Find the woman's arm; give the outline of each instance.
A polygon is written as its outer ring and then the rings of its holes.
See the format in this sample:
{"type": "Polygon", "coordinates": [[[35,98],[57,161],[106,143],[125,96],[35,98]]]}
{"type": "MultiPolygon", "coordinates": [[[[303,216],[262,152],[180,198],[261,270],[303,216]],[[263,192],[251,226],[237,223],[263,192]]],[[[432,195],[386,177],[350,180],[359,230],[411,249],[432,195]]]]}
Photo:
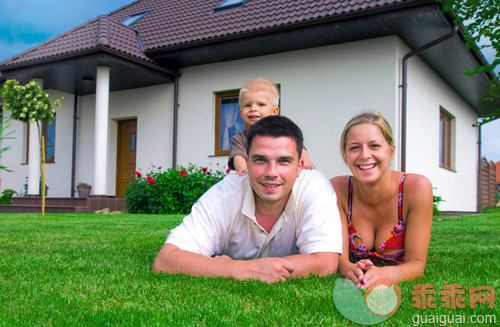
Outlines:
{"type": "Polygon", "coordinates": [[[424,274],[428,249],[431,235],[433,205],[432,186],[429,180],[425,176],[414,174],[408,174],[404,187],[403,205],[407,204],[406,218],[405,245],[405,252],[404,263],[397,266],[376,267],[374,266],[368,268],[365,273],[364,280],[367,286],[374,283],[377,279],[390,279],[395,281],[416,279],[424,274]]]}
{"type": "Polygon", "coordinates": [[[343,242],[342,247],[343,247],[342,254],[339,258],[339,273],[346,278],[350,280],[359,287],[364,275],[364,271],[373,264],[368,260],[363,260],[358,264],[354,264],[349,261],[349,239],[347,223],[347,212],[348,208],[347,204],[348,184],[349,176],[338,176],[330,180],[335,190],[337,198],[337,203],[341,220],[342,228],[342,238],[343,242]]]}

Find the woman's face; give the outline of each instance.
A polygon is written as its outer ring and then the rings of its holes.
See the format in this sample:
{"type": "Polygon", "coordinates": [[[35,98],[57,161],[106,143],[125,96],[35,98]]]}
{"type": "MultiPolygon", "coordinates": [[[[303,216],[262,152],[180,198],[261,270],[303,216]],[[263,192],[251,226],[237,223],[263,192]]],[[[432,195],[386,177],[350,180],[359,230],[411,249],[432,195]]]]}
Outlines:
{"type": "Polygon", "coordinates": [[[346,162],[353,176],[359,181],[368,183],[376,181],[381,176],[390,171],[390,160],[394,157],[395,146],[388,143],[384,137],[379,127],[373,124],[359,124],[350,128],[347,134],[346,141],[346,162]]]}

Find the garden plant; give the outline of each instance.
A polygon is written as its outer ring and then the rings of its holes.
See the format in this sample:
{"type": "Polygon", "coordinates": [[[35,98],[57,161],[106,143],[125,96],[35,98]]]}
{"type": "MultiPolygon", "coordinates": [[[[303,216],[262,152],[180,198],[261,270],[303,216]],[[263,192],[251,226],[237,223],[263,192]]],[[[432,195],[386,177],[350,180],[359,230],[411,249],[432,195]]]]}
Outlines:
{"type": "Polygon", "coordinates": [[[145,174],[140,171],[136,171],[134,181],[128,185],[125,195],[128,212],[133,213],[149,213],[153,214],[176,213],[188,213],[193,205],[210,187],[214,185],[230,172],[229,168],[224,171],[210,169],[205,167],[199,167],[193,164],[189,164],[187,168],[180,166],[163,170],[154,166],[145,174]]]}

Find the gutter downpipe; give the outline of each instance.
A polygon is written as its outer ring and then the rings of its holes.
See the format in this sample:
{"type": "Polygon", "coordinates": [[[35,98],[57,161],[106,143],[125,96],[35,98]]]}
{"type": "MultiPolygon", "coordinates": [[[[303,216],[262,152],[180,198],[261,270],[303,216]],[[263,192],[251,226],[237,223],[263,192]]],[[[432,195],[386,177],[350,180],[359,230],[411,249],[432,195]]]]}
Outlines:
{"type": "Polygon", "coordinates": [[[177,143],[178,121],[178,109],[179,105],[178,100],[178,84],[179,76],[175,74],[174,79],[174,106],[173,121],[174,119],[173,126],[173,138],[172,159],[172,168],[176,169],[177,163],[177,143]]]}
{"type": "Polygon", "coordinates": [[[406,131],[407,109],[407,87],[408,89],[407,80],[407,62],[409,58],[426,50],[454,36],[458,31],[458,27],[454,27],[452,31],[422,46],[416,49],[409,52],[403,57],[402,64],[402,94],[401,117],[401,171],[406,172],[406,131]]]}
{"type": "Polygon", "coordinates": [[[73,119],[73,132],[72,153],[71,182],[71,186],[70,197],[74,198],[75,194],[75,190],[76,186],[75,180],[76,172],[76,157],[77,135],[77,131],[78,109],[78,101],[79,95],[78,97],[77,92],[75,92],[74,96],[73,119]]]}
{"type": "Polygon", "coordinates": [[[477,164],[477,205],[476,209],[479,214],[482,210],[482,206],[481,191],[482,191],[481,184],[481,158],[482,152],[481,154],[482,140],[482,129],[481,131],[482,125],[478,123],[477,122],[478,127],[477,128],[477,137],[478,139],[477,144],[478,148],[477,153],[478,151],[477,164]]]}

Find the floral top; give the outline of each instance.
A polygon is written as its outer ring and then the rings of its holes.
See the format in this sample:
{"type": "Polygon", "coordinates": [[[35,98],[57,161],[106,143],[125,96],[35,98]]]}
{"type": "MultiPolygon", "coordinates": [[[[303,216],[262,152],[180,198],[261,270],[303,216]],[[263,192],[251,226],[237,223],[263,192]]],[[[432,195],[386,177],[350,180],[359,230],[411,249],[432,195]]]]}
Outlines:
{"type": "Polygon", "coordinates": [[[402,218],[403,196],[403,187],[406,176],[404,173],[400,180],[399,186],[398,209],[398,222],[385,240],[376,251],[369,251],[358,234],[351,220],[352,208],[352,194],[353,192],[352,177],[349,178],[348,214],[347,220],[348,222],[349,244],[349,257],[351,262],[355,262],[364,259],[369,259],[376,265],[394,265],[402,263],[404,260],[404,247],[405,225],[402,218]]]}

